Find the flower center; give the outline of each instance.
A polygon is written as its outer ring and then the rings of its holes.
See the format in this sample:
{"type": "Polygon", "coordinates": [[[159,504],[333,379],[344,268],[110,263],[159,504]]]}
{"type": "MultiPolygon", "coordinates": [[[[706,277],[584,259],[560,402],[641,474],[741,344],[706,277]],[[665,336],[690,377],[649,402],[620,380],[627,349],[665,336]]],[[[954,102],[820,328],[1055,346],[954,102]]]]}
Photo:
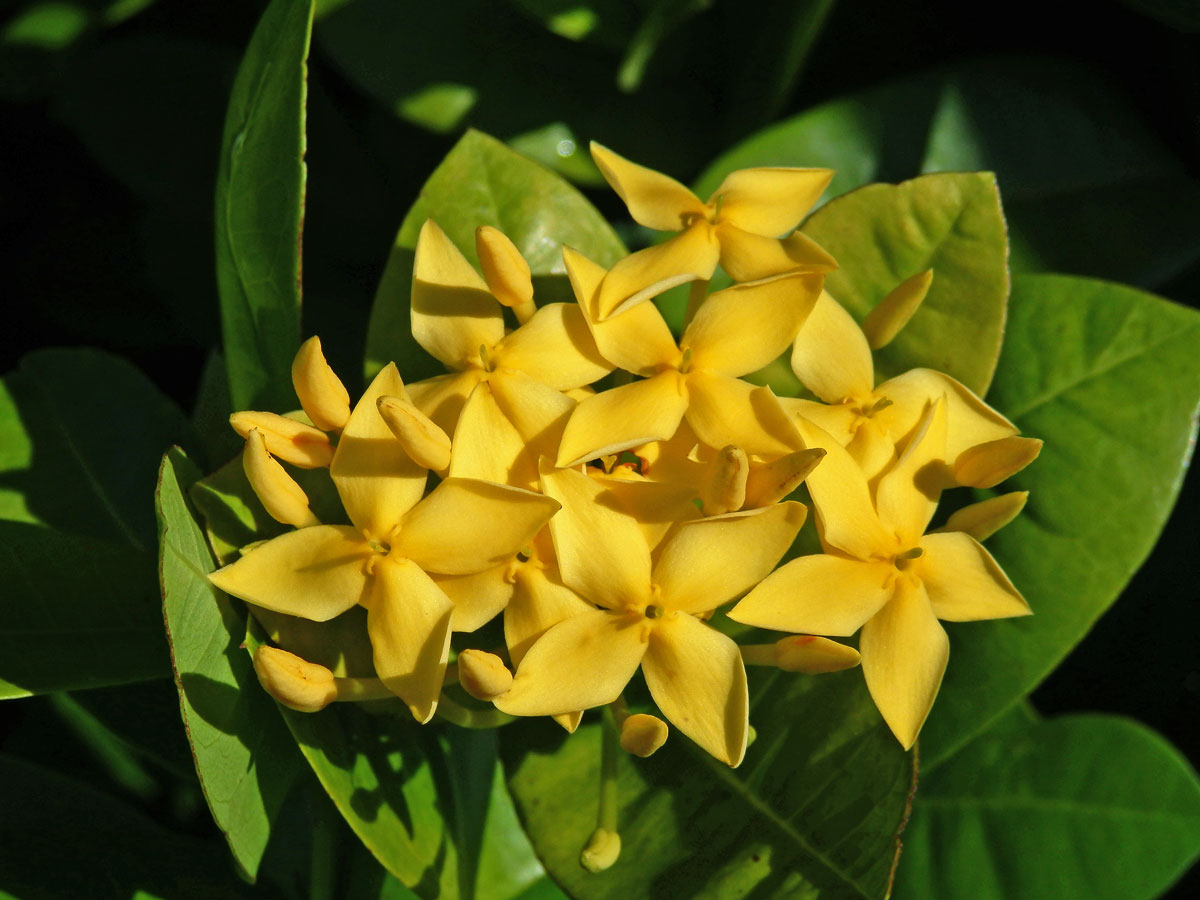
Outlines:
{"type": "Polygon", "coordinates": [[[922,557],[924,552],[922,548],[918,546],[909,549],[899,554],[894,557],[894,564],[897,569],[901,571],[906,571],[913,565],[915,561],[922,557]]]}
{"type": "Polygon", "coordinates": [[[651,620],[661,618],[665,611],[661,605],[655,604],[648,604],[644,610],[645,617],[651,620]]]}

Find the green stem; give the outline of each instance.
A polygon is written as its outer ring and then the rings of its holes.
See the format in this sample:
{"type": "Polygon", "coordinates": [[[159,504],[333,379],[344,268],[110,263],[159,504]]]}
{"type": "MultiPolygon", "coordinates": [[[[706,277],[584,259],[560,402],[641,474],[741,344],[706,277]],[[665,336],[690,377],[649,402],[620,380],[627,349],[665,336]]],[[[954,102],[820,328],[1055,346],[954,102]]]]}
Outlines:
{"type": "Polygon", "coordinates": [[[438,700],[437,716],[460,727],[476,729],[497,728],[516,721],[516,717],[505,714],[491,707],[474,709],[464,706],[448,698],[444,692],[438,700]]]}

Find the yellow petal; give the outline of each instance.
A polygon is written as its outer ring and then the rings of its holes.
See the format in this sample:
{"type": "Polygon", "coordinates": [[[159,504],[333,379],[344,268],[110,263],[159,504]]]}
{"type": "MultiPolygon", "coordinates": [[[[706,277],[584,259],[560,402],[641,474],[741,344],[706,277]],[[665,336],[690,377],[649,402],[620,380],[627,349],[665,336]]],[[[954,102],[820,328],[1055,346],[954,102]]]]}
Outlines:
{"type": "Polygon", "coordinates": [[[524,308],[533,302],[534,289],[532,284],[530,267],[510,239],[499,230],[491,226],[486,225],[478,227],[475,233],[477,254],[488,289],[499,302],[510,308],[524,308]]]}
{"type": "Polygon", "coordinates": [[[929,269],[908,278],[894,289],[870,311],[863,323],[862,329],[872,350],[877,350],[887,345],[903,328],[919,308],[927,293],[933,279],[933,270],[929,269]]]}
{"type": "Polygon", "coordinates": [[[677,371],[669,370],[649,379],[618,387],[587,398],[578,404],[566,426],[558,454],[558,465],[567,467],[653,441],[669,439],[678,427],[688,406],[687,394],[682,378],[677,371]]]}
{"type": "MultiPolygon", "coordinates": [[[[873,481],[898,458],[896,442],[874,417],[858,416],[856,430],[846,449],[858,464],[869,481],[873,481]]],[[[943,474],[945,469],[939,469],[943,474]]]]}
{"type": "Polygon", "coordinates": [[[232,564],[210,574],[209,579],[220,590],[254,605],[316,621],[326,621],[353,607],[361,601],[367,584],[366,563],[372,554],[361,533],[351,527],[322,525],[290,532],[261,544],[232,564]]]}
{"type": "Polygon", "coordinates": [[[636,252],[618,261],[607,273],[596,296],[597,321],[603,321],[678,285],[691,281],[711,278],[720,257],[720,247],[713,229],[702,219],[678,235],[662,243],[636,252]]]}
{"type": "Polygon", "coordinates": [[[951,514],[939,532],[964,532],[978,541],[985,540],[1013,520],[1025,506],[1028,496],[1028,491],[1018,491],[992,497],[964,507],[951,514]]]}
{"type": "Polygon", "coordinates": [[[679,343],[684,352],[691,348],[693,368],[737,377],[760,369],[781,355],[792,342],[820,296],[822,276],[795,272],[748,284],[737,285],[709,296],[700,307],[679,343]]]}
{"type": "Polygon", "coordinates": [[[648,650],[642,663],[646,683],[657,706],[671,723],[711,755],[733,767],[738,766],[744,757],[748,728],[748,695],[745,671],[737,645],[729,638],[690,615],[683,613],[668,614],[653,629],[648,650]]]}
{"type": "Polygon", "coordinates": [[[521,563],[516,570],[513,596],[505,610],[504,625],[506,644],[514,666],[518,666],[533,643],[552,627],[564,620],[594,608],[559,580],[556,568],[543,568],[537,564],[521,563]]]}
{"type": "Polygon", "coordinates": [[[936,508],[945,477],[943,464],[946,426],[946,404],[940,399],[930,405],[897,461],[880,476],[876,489],[876,506],[880,521],[897,533],[905,547],[911,547],[924,532],[936,508]]]}
{"type": "Polygon", "coordinates": [[[755,281],[782,273],[798,270],[803,272],[826,273],[837,268],[836,260],[812,239],[798,231],[786,238],[766,237],[743,230],[728,222],[722,222],[716,230],[720,246],[720,264],[733,279],[740,282],[755,281]]]}
{"type": "Polygon", "coordinates": [[[709,464],[703,485],[702,510],[705,516],[714,516],[721,515],[741,509],[745,501],[747,482],[750,470],[750,463],[745,451],[731,445],[722,448],[709,464]]]}
{"type": "Polygon", "coordinates": [[[428,471],[411,459],[380,414],[376,404],[380,396],[406,397],[404,385],[394,364],[389,364],[382,369],[359,401],[344,429],[331,465],[330,473],[351,521],[372,539],[384,540],[403,515],[419,501],[425,488],[428,471]]]}
{"type": "Polygon", "coordinates": [[[848,398],[858,398],[868,396],[874,387],[873,361],[866,338],[850,314],[827,292],[822,292],[796,337],[791,358],[791,366],[798,379],[810,390],[827,403],[837,403],[848,398]]]}
{"type": "Polygon", "coordinates": [[[247,439],[251,430],[256,429],[261,430],[268,451],[272,456],[301,468],[329,467],[335,451],[327,435],[319,429],[291,418],[268,412],[242,411],[231,415],[229,420],[231,425],[240,436],[247,439]]]}
{"type": "Polygon", "coordinates": [[[520,371],[557,390],[564,391],[595,382],[612,370],[613,365],[602,359],[580,308],[576,304],[554,303],[542,307],[526,322],[499,342],[491,356],[495,366],[520,371]]]}
{"type": "Polygon", "coordinates": [[[652,582],[660,588],[662,603],[666,608],[698,613],[717,608],[760,582],[768,575],[791,545],[804,521],[807,511],[804,505],[796,502],[785,502],[768,508],[706,518],[682,524],[662,544],[652,575],[652,582]]]}
{"type": "Polygon", "coordinates": [[[961,485],[982,488],[993,487],[1020,471],[1039,456],[1043,443],[1040,439],[1010,436],[975,446],[961,453],[954,462],[954,480],[961,485]]]}
{"type": "Polygon", "coordinates": [[[972,537],[961,531],[924,535],[920,545],[924,551],[918,570],[929,596],[934,614],[940,619],[951,621],[971,621],[1029,615],[1031,611],[1027,603],[1006,576],[989,552],[972,537]]]}
{"type": "Polygon", "coordinates": [[[377,399],[377,407],[382,418],[410,458],[420,467],[442,472],[449,466],[451,454],[451,441],[445,432],[423,413],[408,398],[383,395],[377,399]]]}
{"type": "Polygon", "coordinates": [[[477,384],[485,377],[486,373],[481,368],[471,368],[460,372],[456,372],[407,385],[409,399],[430,419],[449,435],[453,435],[462,409],[468,397],[477,384]]]}
{"type": "Polygon", "coordinates": [[[864,676],[873,699],[889,727],[906,750],[912,746],[934,702],[947,664],[949,648],[947,635],[935,617],[925,590],[919,581],[900,579],[895,595],[863,628],[859,645],[864,676]]]}
{"type": "Polygon", "coordinates": [[[641,758],[648,758],[664,745],[669,735],[669,729],[664,721],[653,715],[641,714],[634,714],[626,717],[620,724],[620,744],[623,750],[641,758]]]}
{"type": "Polygon", "coordinates": [[[618,697],[640,665],[647,648],[647,630],[644,617],[593,609],[568,618],[548,630],[533,644],[520,663],[511,690],[494,701],[497,708],[512,715],[557,715],[611,703],[618,697]]]}
{"type": "Polygon", "coordinates": [[[610,185],[626,204],[633,219],[639,223],[654,230],[679,231],[685,226],[685,217],[706,214],[705,206],[694,193],[674,179],[628,160],[593,141],[590,148],[593,160],[610,185]]]}
{"type": "Polygon", "coordinates": [[[729,618],[749,625],[794,633],[846,636],[853,634],[891,598],[895,569],[887,562],[854,560],[826,554],[797,557],[769,575],[728,613],[729,618]]]}
{"type": "Polygon", "coordinates": [[[504,693],[511,687],[513,676],[499,656],[488,652],[473,648],[466,648],[457,656],[459,682],[463,689],[474,698],[487,702],[504,693]]]}
{"type": "Polygon", "coordinates": [[[393,545],[393,553],[412,559],[428,572],[456,575],[479,572],[512,558],[526,545],[558,509],[559,504],[551,498],[518,488],[467,478],[448,478],[404,516],[393,545]]]}
{"type": "Polygon", "coordinates": [[[451,627],[455,632],[473,632],[494,618],[504,610],[512,598],[514,586],[509,576],[513,562],[507,561],[481,572],[464,575],[432,575],[433,579],[454,603],[451,627]]]}
{"type": "Polygon", "coordinates": [[[242,455],[243,469],[250,485],[268,513],[279,522],[299,528],[321,524],[310,508],[308,497],[300,486],[267,451],[266,444],[261,431],[257,428],[251,430],[242,455]]]}
{"type": "Polygon", "coordinates": [[[726,220],[749,232],[770,237],[777,237],[793,230],[815,204],[832,179],[834,173],[831,169],[813,168],[763,167],[738,170],[730,173],[713,193],[710,202],[719,202],[721,221],[726,220]]]}
{"type": "Polygon", "coordinates": [[[607,477],[597,477],[596,480],[605,485],[617,507],[637,521],[649,546],[653,551],[673,527],[683,521],[700,518],[700,511],[693,502],[696,498],[695,486],[637,480],[623,480],[607,477]]]}
{"type": "Polygon", "coordinates": [[[515,427],[499,408],[489,382],[480,382],[472,392],[460,414],[454,434],[449,472],[450,477],[477,479],[509,484],[511,472],[528,446],[515,427]]]}
{"type": "Polygon", "coordinates": [[[435,712],[446,669],[451,632],[452,602],[417,564],[410,560],[389,557],[379,560],[375,567],[374,582],[369,598],[367,627],[372,646],[376,672],[387,688],[405,701],[417,722],[428,722],[435,712]]]}
{"type": "Polygon", "coordinates": [[[793,452],[766,464],[751,467],[746,483],[744,503],[746,509],[762,508],[780,502],[803,482],[826,455],[826,451],[820,448],[811,448],[793,452]]]}
{"type": "Polygon", "coordinates": [[[305,412],[317,427],[326,431],[341,431],[350,415],[349,393],[328,364],[323,354],[319,337],[313,336],[301,345],[293,361],[291,373],[294,388],[305,412]]]}
{"type": "Polygon", "coordinates": [[[949,376],[931,369],[913,369],[879,385],[874,392],[875,397],[888,400],[891,404],[873,415],[872,419],[889,433],[894,441],[900,441],[917,425],[929,402],[942,398],[946,405],[946,460],[953,460],[962,452],[973,446],[1017,434],[1017,426],[981,400],[968,388],[949,376]]]}
{"type": "Polygon", "coordinates": [[[860,664],[861,657],[858,651],[851,647],[828,639],[811,635],[797,635],[783,638],[776,642],[772,649],[776,664],[780,669],[808,674],[822,674],[851,668],[860,664]]]}
{"type": "Polygon", "coordinates": [[[818,426],[841,446],[846,447],[854,437],[861,418],[854,408],[847,404],[832,404],[797,398],[781,397],[777,400],[783,409],[794,417],[798,416],[818,426]]]}
{"type": "Polygon", "coordinates": [[[422,228],[415,253],[411,312],[412,332],[417,341],[432,355],[450,368],[463,369],[478,359],[480,347],[492,348],[505,334],[501,308],[483,280],[455,245],[431,219],[422,228]]]}
{"type": "Polygon", "coordinates": [[[756,386],[726,375],[694,370],[685,376],[689,400],[686,415],[687,422],[702,443],[714,448],[733,445],[743,448],[749,455],[777,456],[787,452],[791,447],[781,442],[773,418],[763,410],[765,404],[756,386]]]}

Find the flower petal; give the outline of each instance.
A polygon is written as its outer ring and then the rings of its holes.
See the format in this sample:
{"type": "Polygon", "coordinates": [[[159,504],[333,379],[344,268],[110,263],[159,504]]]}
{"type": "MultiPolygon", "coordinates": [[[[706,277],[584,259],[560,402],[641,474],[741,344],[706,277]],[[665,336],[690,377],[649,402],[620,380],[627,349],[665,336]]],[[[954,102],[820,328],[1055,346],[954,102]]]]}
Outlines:
{"type": "Polygon", "coordinates": [[[712,228],[701,219],[680,234],[660,244],[643,249],[621,259],[610,269],[600,286],[595,300],[597,321],[603,321],[678,285],[691,281],[711,278],[720,257],[720,247],[712,228]]]}
{"type": "Polygon", "coordinates": [[[995,496],[966,506],[952,513],[939,532],[962,531],[979,541],[985,540],[1009,523],[1019,514],[1026,504],[1028,496],[1028,491],[1018,491],[995,496]]]}
{"type": "Polygon", "coordinates": [[[769,415],[763,416],[761,397],[756,397],[756,386],[736,378],[719,374],[695,370],[685,376],[689,400],[686,416],[687,422],[704,445],[717,449],[730,445],[737,446],[749,454],[768,456],[780,456],[790,449],[780,438],[769,415]]]}
{"type": "Polygon", "coordinates": [[[371,641],[376,672],[387,688],[407,703],[415,719],[421,723],[429,722],[435,712],[445,673],[451,634],[452,602],[421,568],[411,560],[388,557],[379,560],[375,567],[374,584],[369,596],[367,628],[371,641]]]}
{"type": "Polygon", "coordinates": [[[461,412],[453,437],[449,476],[460,478],[469,478],[508,484],[511,471],[526,448],[526,443],[499,407],[489,382],[480,382],[472,392],[461,412]]]}
{"type": "Polygon", "coordinates": [[[379,373],[357,404],[343,431],[331,464],[330,473],[351,521],[372,539],[383,540],[404,514],[420,500],[424,492],[428,472],[408,456],[378,411],[377,399],[386,395],[406,397],[405,387],[394,364],[388,364],[379,373]]]}
{"type": "Polygon", "coordinates": [[[711,295],[703,302],[680,342],[680,349],[692,351],[693,368],[737,377],[762,368],[782,354],[792,342],[812,310],[821,292],[822,275],[790,273],[749,284],[739,284],[711,295]]]}
{"type": "Polygon", "coordinates": [[[509,576],[513,563],[508,561],[478,573],[463,575],[432,575],[434,581],[446,594],[454,604],[451,626],[454,632],[473,632],[494,618],[505,609],[513,596],[514,586],[509,576]]]}
{"type": "Polygon", "coordinates": [[[578,404],[566,395],[521,372],[505,370],[493,373],[489,380],[493,396],[502,413],[513,425],[527,446],[523,455],[531,460],[535,477],[539,457],[556,455],[565,425],[578,404]]]}
{"type": "Polygon", "coordinates": [[[682,378],[676,370],[668,370],[649,379],[608,390],[585,399],[578,404],[565,428],[558,454],[558,466],[567,467],[653,441],[669,439],[678,427],[688,405],[687,392],[682,378]]]}
{"type": "Polygon", "coordinates": [[[557,390],[563,391],[595,382],[612,370],[613,366],[602,359],[580,308],[576,304],[552,303],[538,309],[530,319],[499,342],[491,356],[495,366],[523,372],[557,390]]]}
{"type": "Polygon", "coordinates": [[[552,627],[569,618],[595,609],[559,580],[556,568],[544,568],[537,564],[521,563],[516,567],[514,590],[505,612],[504,622],[505,640],[514,666],[518,666],[534,642],[552,627]]]}
{"type": "Polygon", "coordinates": [[[568,618],[546,631],[529,649],[518,668],[512,688],[494,701],[497,708],[512,715],[557,715],[611,703],[618,697],[640,665],[647,648],[648,628],[645,617],[594,609],[568,618]]]}
{"type": "Polygon", "coordinates": [[[798,379],[810,390],[826,403],[838,403],[846,399],[867,397],[874,387],[873,361],[866,338],[850,314],[828,293],[823,291],[796,337],[791,358],[791,366],[798,379]]]}
{"type": "Polygon", "coordinates": [[[889,727],[906,750],[912,746],[934,702],[947,664],[949,649],[948,637],[933,613],[926,590],[919,581],[903,578],[898,581],[895,596],[863,628],[860,640],[863,672],[872,697],[889,727]]]}
{"type": "Polygon", "coordinates": [[[480,368],[470,368],[460,372],[454,372],[407,385],[410,400],[428,417],[448,434],[453,435],[462,409],[472,390],[487,374],[480,368]]]}
{"type": "Polygon", "coordinates": [[[920,545],[924,551],[918,571],[928,593],[934,614],[940,619],[948,621],[972,621],[1030,615],[1032,611],[989,552],[972,537],[961,531],[924,535],[920,545]]]}
{"type": "Polygon", "coordinates": [[[673,527],[683,521],[698,518],[701,513],[693,501],[697,499],[695,486],[639,480],[626,480],[603,476],[592,476],[604,485],[621,509],[637,521],[652,551],[673,527]]]}
{"type": "Polygon", "coordinates": [[[633,219],[652,230],[677,231],[683,228],[685,215],[705,215],[705,206],[694,193],[676,180],[649,168],[631,162],[596,142],[590,144],[592,158],[609,184],[626,204],[633,219]]]}
{"type": "Polygon", "coordinates": [[[746,676],[739,649],[731,639],[690,615],[678,613],[665,616],[651,631],[649,648],[642,662],[643,673],[654,701],[669,721],[711,755],[733,767],[739,765],[744,756],[748,731],[748,694],[746,676]]]}
{"type": "Polygon", "coordinates": [[[720,263],[730,277],[739,282],[755,281],[782,273],[798,270],[806,272],[825,273],[835,270],[838,266],[834,258],[810,238],[798,231],[786,238],[766,237],[743,230],[728,222],[723,222],[716,227],[720,248],[720,263]]]}
{"type": "Polygon", "coordinates": [[[826,554],[816,554],[796,558],[769,575],[728,613],[729,618],[745,624],[793,633],[845,636],[852,635],[892,597],[895,569],[890,564],[876,561],[862,561],[826,554]]]}
{"type": "Polygon", "coordinates": [[[875,396],[891,401],[891,405],[874,414],[873,419],[890,434],[893,440],[899,442],[916,426],[929,403],[940,398],[946,403],[946,461],[953,462],[958,455],[971,447],[1017,434],[1018,430],[1014,424],[980,399],[968,388],[946,374],[929,369],[913,369],[883,383],[876,388],[875,396]]]}
{"type": "Polygon", "coordinates": [[[819,168],[763,167],[738,170],[730,173],[713,193],[711,200],[720,202],[720,217],[749,232],[770,237],[777,237],[793,230],[816,203],[833,178],[834,170],[819,168]]]}
{"type": "Polygon", "coordinates": [[[428,572],[455,575],[476,573],[514,557],[546,523],[560,506],[551,498],[515,487],[466,478],[447,478],[405,516],[393,545],[393,553],[412,559],[428,572]]]}
{"type": "Polygon", "coordinates": [[[663,606],[697,614],[720,606],[759,583],[768,575],[791,545],[804,521],[807,510],[803,504],[789,501],[762,509],[710,517],[682,524],[666,539],[658,553],[650,580],[660,588],[663,606]]]}
{"type": "Polygon", "coordinates": [[[875,351],[889,344],[912,318],[927,295],[933,276],[933,269],[927,269],[903,281],[879,302],[867,315],[862,326],[870,347],[875,351]]]}
{"type": "Polygon", "coordinates": [[[346,526],[320,525],[289,532],[263,543],[232,564],[212,573],[208,578],[220,590],[254,605],[315,621],[326,621],[353,607],[362,600],[367,581],[365,569],[371,550],[357,529],[346,526]]]}
{"type": "Polygon", "coordinates": [[[936,508],[941,490],[945,484],[944,452],[946,427],[946,404],[940,399],[930,405],[897,461],[880,476],[876,489],[876,507],[881,523],[895,531],[906,548],[913,546],[924,532],[936,508]]]}
{"type": "Polygon", "coordinates": [[[415,254],[411,302],[411,319],[413,335],[423,348],[449,368],[463,369],[479,358],[480,345],[490,349],[504,337],[502,307],[488,290],[484,281],[455,245],[432,220],[427,220],[421,230],[415,254]]]}

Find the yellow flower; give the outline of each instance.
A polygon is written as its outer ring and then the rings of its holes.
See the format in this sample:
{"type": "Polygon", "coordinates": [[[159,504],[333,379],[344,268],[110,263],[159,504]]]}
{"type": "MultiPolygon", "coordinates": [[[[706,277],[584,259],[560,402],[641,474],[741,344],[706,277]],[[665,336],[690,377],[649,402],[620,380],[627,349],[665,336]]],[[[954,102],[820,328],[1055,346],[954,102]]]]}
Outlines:
{"type": "Polygon", "coordinates": [[[446,665],[454,604],[430,574],[465,575],[496,566],[525,545],[557,509],[555,500],[516,488],[468,479],[448,479],[422,500],[428,473],[407,456],[376,408],[379,397],[405,397],[404,386],[393,364],[380,372],[347,421],[331,465],[331,474],[352,525],[312,525],[285,534],[264,543],[209,577],[218,588],[251,604],[316,621],[326,621],[361,603],[366,607],[375,667],[381,681],[408,704],[415,718],[427,722],[434,713],[446,665]]]}
{"type": "Polygon", "coordinates": [[[596,164],[614,190],[622,197],[635,221],[651,229],[682,232],[665,243],[635,253],[618,262],[606,276],[597,301],[597,318],[602,321],[677,284],[711,278],[718,261],[734,281],[755,281],[788,271],[827,272],[837,267],[834,259],[814,242],[794,229],[824,191],[833,175],[832,170],[781,167],[745,169],[729,174],[705,204],[685,186],[665,175],[636,164],[593,142],[590,148],[596,164]]]}
{"type": "Polygon", "coordinates": [[[901,457],[879,477],[873,499],[866,477],[848,453],[813,424],[799,423],[806,442],[825,445],[828,454],[807,479],[826,553],[796,558],[773,573],[729,612],[730,618],[746,624],[783,631],[847,637],[862,628],[859,646],[866,683],[885,721],[906,749],[914,742],[937,694],[948,658],[948,638],[937,620],[966,621],[1026,615],[1031,611],[988,552],[965,532],[924,533],[937,502],[937,491],[924,480],[931,464],[940,458],[946,435],[945,405],[939,402],[928,409],[901,457]]]}
{"type": "Polygon", "coordinates": [[[614,702],[640,666],[653,698],[667,720],[715,757],[735,767],[744,755],[748,723],[748,703],[745,673],[738,645],[697,618],[747,590],[769,572],[794,539],[806,512],[802,504],[787,502],[764,510],[681,523],[653,555],[636,521],[605,500],[605,484],[574,470],[543,473],[544,488],[564,506],[550,524],[564,584],[598,607],[574,614],[550,628],[525,652],[511,690],[494,701],[499,710],[518,715],[555,715],[614,702]]]}

